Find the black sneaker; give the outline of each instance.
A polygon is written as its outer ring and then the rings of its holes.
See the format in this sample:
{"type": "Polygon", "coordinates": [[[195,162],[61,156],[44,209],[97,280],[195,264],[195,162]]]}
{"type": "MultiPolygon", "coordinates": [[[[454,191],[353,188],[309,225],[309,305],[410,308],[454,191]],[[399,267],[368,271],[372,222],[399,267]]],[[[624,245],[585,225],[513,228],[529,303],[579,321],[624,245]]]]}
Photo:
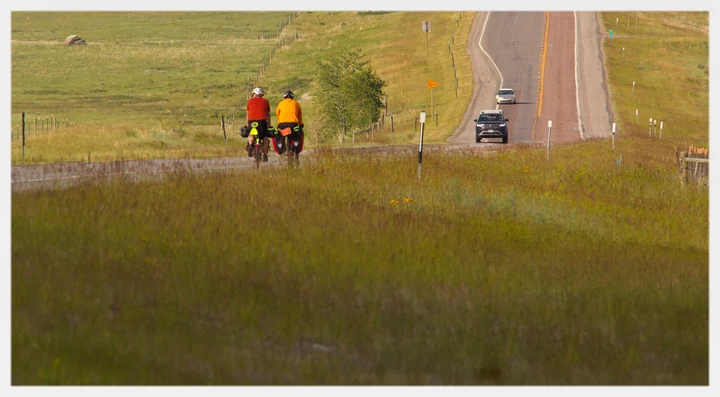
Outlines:
{"type": "Polygon", "coordinates": [[[247,149],[248,157],[253,157],[253,146],[249,144],[248,143],[247,149]]]}
{"type": "Polygon", "coordinates": [[[262,161],[264,162],[266,162],[270,161],[268,159],[268,155],[264,153],[263,156],[262,161]]]}

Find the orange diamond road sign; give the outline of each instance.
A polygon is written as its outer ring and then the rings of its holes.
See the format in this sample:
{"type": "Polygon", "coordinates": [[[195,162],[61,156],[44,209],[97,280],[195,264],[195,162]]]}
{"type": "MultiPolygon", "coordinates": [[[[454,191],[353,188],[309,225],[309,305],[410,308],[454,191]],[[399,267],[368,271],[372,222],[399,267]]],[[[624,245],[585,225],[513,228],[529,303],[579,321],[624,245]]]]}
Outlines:
{"type": "Polygon", "coordinates": [[[432,80],[428,80],[428,88],[431,89],[435,88],[436,87],[440,84],[432,80]]]}

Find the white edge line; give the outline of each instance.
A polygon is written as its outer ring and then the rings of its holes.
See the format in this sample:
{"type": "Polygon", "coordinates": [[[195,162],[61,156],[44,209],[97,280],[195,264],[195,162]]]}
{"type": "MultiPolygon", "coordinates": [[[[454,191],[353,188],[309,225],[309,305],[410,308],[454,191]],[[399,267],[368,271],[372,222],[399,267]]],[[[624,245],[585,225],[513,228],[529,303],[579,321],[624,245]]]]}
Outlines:
{"type": "MultiPolygon", "coordinates": [[[[501,80],[499,89],[503,87],[504,80],[502,74],[492,58],[485,50],[482,45],[482,41],[489,16],[491,11],[488,11],[483,27],[480,38],[478,43],[481,50],[487,57],[491,62],[500,76],[501,80]]],[[[499,104],[496,103],[496,110],[499,109],[499,104]]]]}
{"type": "Polygon", "coordinates": [[[576,103],[578,122],[578,128],[580,133],[581,139],[585,139],[584,137],[581,120],[579,98],[578,72],[578,35],[577,18],[576,13],[577,12],[573,11],[574,18],[575,36],[574,60],[575,64],[575,74],[576,96],[576,103]]]}

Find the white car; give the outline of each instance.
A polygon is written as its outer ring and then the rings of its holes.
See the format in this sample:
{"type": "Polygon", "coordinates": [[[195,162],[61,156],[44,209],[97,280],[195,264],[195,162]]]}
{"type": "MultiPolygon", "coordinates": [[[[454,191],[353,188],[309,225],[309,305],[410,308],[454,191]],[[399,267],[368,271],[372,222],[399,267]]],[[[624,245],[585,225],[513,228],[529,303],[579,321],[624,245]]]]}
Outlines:
{"type": "Polygon", "coordinates": [[[496,103],[499,104],[507,103],[516,104],[516,96],[512,88],[500,88],[496,95],[496,103]]]}

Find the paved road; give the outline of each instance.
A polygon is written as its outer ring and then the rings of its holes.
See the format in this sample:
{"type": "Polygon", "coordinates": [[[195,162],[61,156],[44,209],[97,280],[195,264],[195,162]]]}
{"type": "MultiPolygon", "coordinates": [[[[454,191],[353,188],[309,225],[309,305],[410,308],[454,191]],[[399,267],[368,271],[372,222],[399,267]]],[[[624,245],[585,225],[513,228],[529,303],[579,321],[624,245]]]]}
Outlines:
{"type": "Polygon", "coordinates": [[[483,46],[487,52],[495,61],[503,77],[502,87],[514,88],[518,103],[514,105],[500,105],[509,121],[509,142],[524,142],[533,143],[532,130],[534,125],[537,102],[539,67],[541,60],[545,22],[545,12],[524,12],[493,12],[486,28],[486,34],[483,39],[483,46]]]}
{"type": "Polygon", "coordinates": [[[482,109],[495,109],[494,94],[501,85],[515,89],[518,96],[518,105],[500,105],[509,119],[509,142],[514,143],[546,143],[548,119],[553,121],[551,142],[563,142],[610,135],[613,116],[606,82],[601,41],[603,37],[596,12],[481,12],[477,14],[471,29],[468,47],[474,73],[475,91],[465,116],[459,127],[448,140],[454,143],[474,143],[474,120],[482,109]],[[547,46],[542,47],[547,27],[547,46]],[[543,81],[541,99],[540,95],[540,76],[543,81]]]}
{"type": "Polygon", "coordinates": [[[579,97],[579,104],[581,124],[582,138],[606,137],[611,134],[611,126],[615,119],[610,100],[604,67],[603,54],[601,49],[602,39],[606,35],[601,29],[596,12],[576,12],[578,38],[577,53],[578,57],[577,66],[579,97]]]}
{"type": "Polygon", "coordinates": [[[470,144],[475,142],[473,119],[477,117],[482,109],[490,109],[495,108],[494,94],[499,87],[501,77],[492,60],[484,51],[480,43],[484,35],[486,24],[489,20],[489,12],[478,12],[474,19],[469,36],[467,49],[471,62],[474,92],[468,105],[464,118],[455,132],[447,141],[454,143],[470,144]]]}
{"type": "MultiPolygon", "coordinates": [[[[475,79],[475,92],[464,119],[457,130],[448,140],[454,143],[466,143],[475,142],[473,119],[477,118],[481,110],[502,108],[509,120],[509,142],[519,143],[523,142],[532,143],[532,129],[534,124],[537,100],[539,67],[544,35],[545,12],[478,12],[471,29],[468,47],[475,79]],[[517,105],[497,105],[494,100],[496,91],[502,86],[513,88],[518,98],[517,105]]],[[[501,139],[490,139],[483,141],[497,143],[501,139]]]]}
{"type": "Polygon", "coordinates": [[[552,121],[551,142],[561,142],[576,141],[581,139],[577,106],[577,95],[575,75],[575,25],[573,12],[553,12],[548,14],[548,30],[543,83],[541,90],[542,96],[538,106],[538,116],[536,128],[535,139],[546,142],[548,121],[552,121]]]}

